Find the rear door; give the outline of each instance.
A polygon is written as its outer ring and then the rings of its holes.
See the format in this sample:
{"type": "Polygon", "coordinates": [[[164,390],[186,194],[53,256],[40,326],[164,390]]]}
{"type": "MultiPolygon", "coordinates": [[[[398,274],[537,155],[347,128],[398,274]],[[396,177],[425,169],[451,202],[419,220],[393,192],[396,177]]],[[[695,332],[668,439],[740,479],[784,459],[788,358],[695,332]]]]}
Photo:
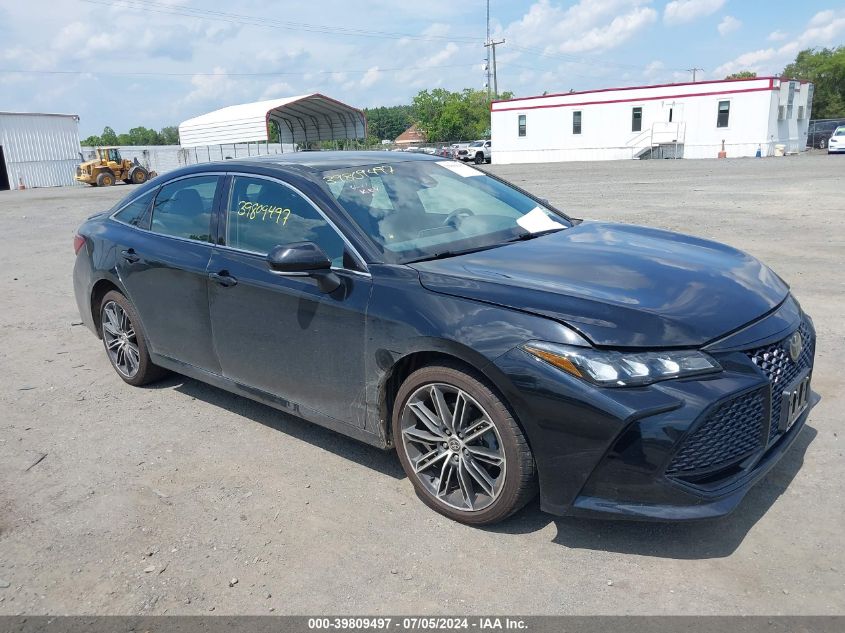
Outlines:
{"type": "Polygon", "coordinates": [[[301,407],[363,428],[366,411],[364,365],[366,309],[372,282],[364,264],[328,219],[304,194],[285,182],[272,178],[234,174],[222,207],[220,236],[226,244],[215,247],[209,267],[213,280],[209,286],[209,304],[214,341],[224,377],[284,399],[301,407]],[[318,244],[333,262],[333,271],[343,280],[340,289],[328,294],[321,291],[312,278],[281,275],[270,270],[265,255],[276,245],[307,240],[318,244]]]}
{"type": "Polygon", "coordinates": [[[158,191],[148,217],[141,220],[140,231],[125,232],[133,234],[116,254],[119,275],[134,305],[138,311],[153,352],[207,371],[219,373],[220,367],[213,349],[208,304],[207,269],[212,249],[214,207],[222,178],[222,174],[202,174],[179,178],[163,185],[158,191]]]}

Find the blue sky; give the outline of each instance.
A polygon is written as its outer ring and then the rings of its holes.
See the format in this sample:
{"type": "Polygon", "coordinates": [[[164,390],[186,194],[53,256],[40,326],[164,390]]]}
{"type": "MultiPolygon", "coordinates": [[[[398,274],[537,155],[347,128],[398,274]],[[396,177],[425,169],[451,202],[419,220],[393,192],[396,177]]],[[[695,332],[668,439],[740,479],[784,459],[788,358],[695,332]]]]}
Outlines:
{"type": "MultiPolygon", "coordinates": [[[[453,90],[484,87],[485,1],[481,0],[319,0],[314,2],[263,0],[50,0],[39,2],[5,2],[0,7],[0,110],[78,113],[82,137],[112,125],[119,133],[135,125],[159,128],[225,105],[319,91],[358,107],[408,103],[420,89],[441,87],[453,90]]],[[[698,78],[719,78],[737,70],[750,69],[762,74],[777,74],[802,48],[845,44],[845,10],[839,0],[601,0],[516,2],[490,0],[493,37],[507,41],[498,48],[499,89],[525,95],[616,86],[689,81],[691,67],[704,68],[698,78]]]]}

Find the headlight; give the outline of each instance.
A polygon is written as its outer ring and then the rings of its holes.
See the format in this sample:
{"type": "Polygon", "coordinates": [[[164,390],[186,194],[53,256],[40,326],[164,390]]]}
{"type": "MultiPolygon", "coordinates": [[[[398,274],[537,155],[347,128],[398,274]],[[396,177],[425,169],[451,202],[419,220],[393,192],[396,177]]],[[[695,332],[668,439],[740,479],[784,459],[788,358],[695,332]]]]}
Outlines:
{"type": "Polygon", "coordinates": [[[718,372],[722,369],[718,362],[705,353],[694,350],[655,352],[626,352],[601,350],[535,341],[523,344],[522,348],[537,358],[577,377],[602,386],[610,387],[646,385],[657,381],[718,372]]]}

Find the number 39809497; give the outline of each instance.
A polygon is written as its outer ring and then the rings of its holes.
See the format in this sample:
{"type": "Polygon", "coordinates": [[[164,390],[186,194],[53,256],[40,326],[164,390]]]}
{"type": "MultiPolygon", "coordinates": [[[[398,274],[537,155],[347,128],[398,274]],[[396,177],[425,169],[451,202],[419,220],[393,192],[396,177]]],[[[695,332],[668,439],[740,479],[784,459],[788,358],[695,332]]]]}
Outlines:
{"type": "Polygon", "coordinates": [[[291,209],[270,205],[264,205],[248,201],[239,201],[237,215],[252,220],[259,219],[263,221],[274,221],[278,224],[280,222],[285,225],[291,213],[291,209]]]}

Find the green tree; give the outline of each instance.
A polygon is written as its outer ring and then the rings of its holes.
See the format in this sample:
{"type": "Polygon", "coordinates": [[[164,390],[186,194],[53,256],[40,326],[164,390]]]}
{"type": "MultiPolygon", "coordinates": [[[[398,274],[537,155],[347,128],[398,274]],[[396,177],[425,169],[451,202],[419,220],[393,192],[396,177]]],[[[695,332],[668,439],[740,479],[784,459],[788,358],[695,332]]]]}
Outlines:
{"type": "Polygon", "coordinates": [[[96,135],[92,135],[81,141],[81,145],[85,147],[94,147],[99,146],[103,144],[101,137],[96,135]]]}
{"type": "Polygon", "coordinates": [[[384,139],[393,140],[409,127],[413,123],[412,108],[406,104],[401,106],[379,107],[364,110],[367,119],[368,129],[368,136],[376,137],[376,142],[384,139]]]}
{"type": "Polygon", "coordinates": [[[813,118],[834,118],[845,117],[845,45],[834,48],[808,49],[799,52],[794,62],[786,66],[783,72],[784,76],[812,82],[814,86],[814,96],[812,108],[813,118]]]}
{"type": "Polygon", "coordinates": [[[179,139],[178,128],[175,126],[168,126],[161,129],[159,135],[160,144],[167,145],[179,145],[179,139]]]}
{"type": "MultiPolygon", "coordinates": [[[[490,125],[490,105],[486,91],[466,89],[460,92],[453,92],[438,88],[430,91],[424,89],[414,98],[412,106],[413,115],[420,128],[426,132],[429,142],[437,142],[478,139],[489,135],[490,125]]],[[[504,100],[512,98],[512,93],[506,92],[499,97],[504,100]]]]}
{"type": "Polygon", "coordinates": [[[737,72],[733,73],[725,77],[726,80],[743,79],[751,79],[757,77],[757,73],[752,71],[744,70],[737,72]]]}
{"type": "Polygon", "coordinates": [[[118,136],[112,128],[106,125],[100,138],[102,145],[118,145],[118,136]]]}

